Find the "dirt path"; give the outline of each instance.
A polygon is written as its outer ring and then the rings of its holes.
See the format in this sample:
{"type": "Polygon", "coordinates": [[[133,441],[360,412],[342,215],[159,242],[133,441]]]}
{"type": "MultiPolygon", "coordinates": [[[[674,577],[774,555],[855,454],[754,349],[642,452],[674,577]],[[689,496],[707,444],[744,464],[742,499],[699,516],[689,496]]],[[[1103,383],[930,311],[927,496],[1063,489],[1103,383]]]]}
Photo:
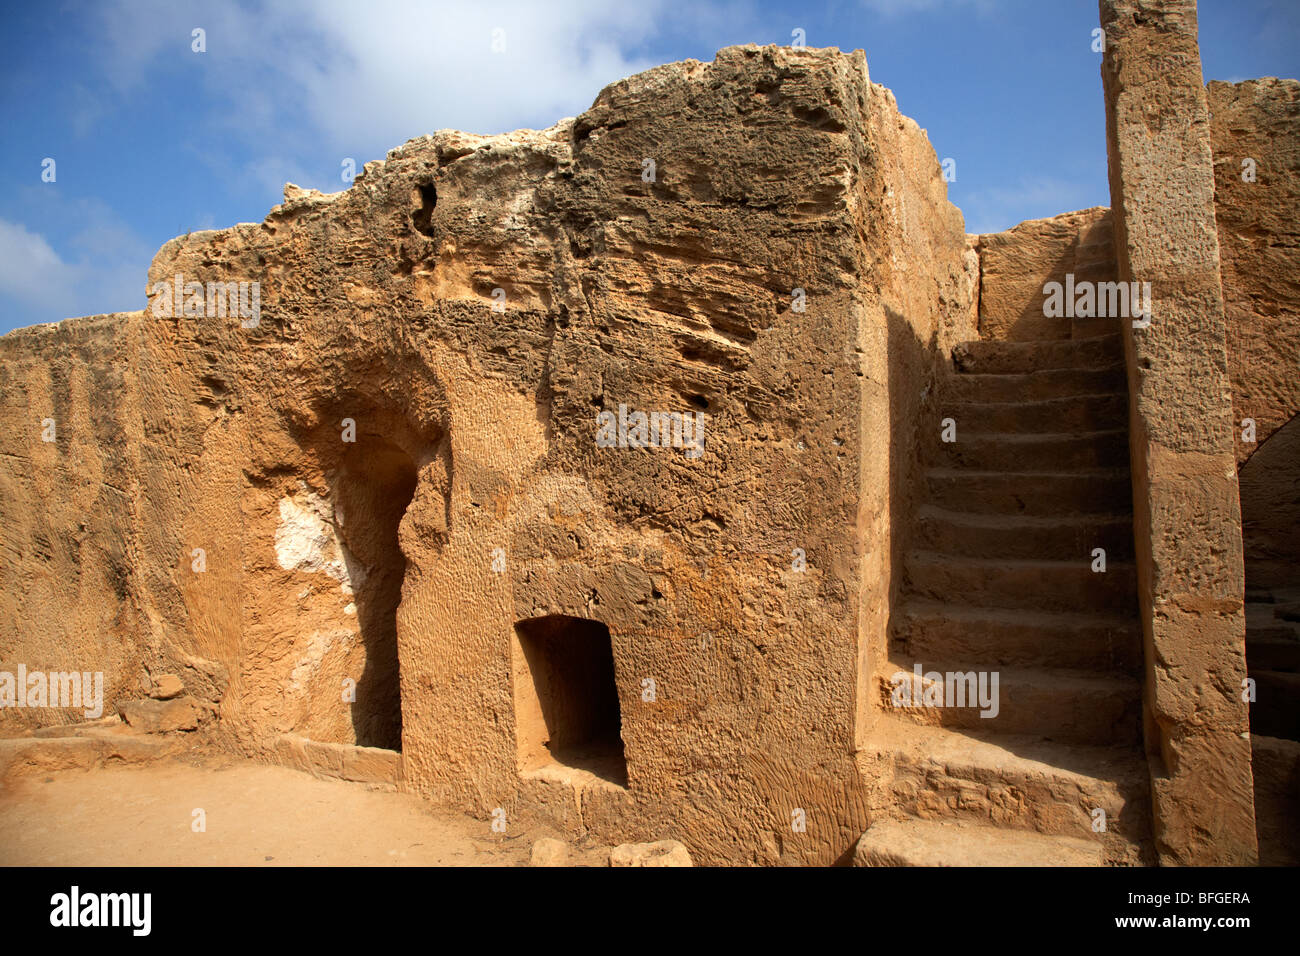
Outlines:
{"type": "Polygon", "coordinates": [[[166,763],[91,771],[65,771],[20,778],[0,791],[0,865],[455,865],[460,866],[527,865],[533,834],[495,836],[484,821],[432,809],[411,795],[368,790],[362,785],[313,778],[305,773],[241,761],[200,764],[166,763]],[[207,832],[193,832],[194,809],[205,810],[207,832]]]}

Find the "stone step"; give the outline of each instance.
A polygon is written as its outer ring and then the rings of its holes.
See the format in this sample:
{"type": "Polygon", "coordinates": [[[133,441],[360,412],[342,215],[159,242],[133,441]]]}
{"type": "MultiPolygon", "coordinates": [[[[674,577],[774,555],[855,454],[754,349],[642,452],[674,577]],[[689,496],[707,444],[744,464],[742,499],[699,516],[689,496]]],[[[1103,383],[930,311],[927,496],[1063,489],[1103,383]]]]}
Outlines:
{"type": "Polygon", "coordinates": [[[1071,432],[1091,432],[1123,429],[1128,419],[1128,398],[1121,394],[1096,394],[1034,401],[996,402],[946,402],[941,418],[950,418],[956,423],[956,438],[959,443],[965,430],[975,433],[1033,434],[1071,432]]]}
{"type": "Polygon", "coordinates": [[[1104,318],[1084,318],[1076,317],[1068,320],[1070,324],[1070,338],[1076,340],[1102,336],[1114,335],[1119,322],[1124,321],[1131,322],[1132,318],[1126,318],[1122,320],[1112,317],[1104,318]]]}
{"type": "Polygon", "coordinates": [[[1069,669],[1136,674],[1141,668],[1141,631],[1136,619],[1083,614],[1037,612],[1018,609],[982,608],[906,599],[892,617],[892,638],[901,653],[914,660],[958,660],[983,661],[996,666],[1069,669]]]}
{"type": "Polygon", "coordinates": [[[1256,701],[1250,705],[1250,733],[1300,741],[1300,708],[1295,703],[1300,700],[1300,673],[1293,673],[1260,669],[1251,667],[1248,674],[1255,681],[1256,701]]]}
{"type": "Polygon", "coordinates": [[[1295,673],[1300,671],[1300,641],[1293,635],[1277,629],[1264,633],[1256,632],[1248,629],[1246,633],[1246,651],[1248,667],[1252,673],[1257,670],[1295,673]]]}
{"type": "Polygon", "coordinates": [[[980,514],[1071,515],[1117,515],[1132,514],[1131,478],[1127,469],[1103,469],[1063,473],[976,471],[961,469],[929,468],[924,474],[929,503],[945,510],[980,514]]]}
{"type": "Polygon", "coordinates": [[[1152,862],[1149,770],[1136,749],[1066,745],[1029,736],[998,736],[919,725],[880,717],[869,733],[871,744],[856,755],[865,777],[882,780],[898,812],[927,819],[952,819],[1101,842],[1107,863],[1134,865],[1152,862]],[[1095,811],[1104,811],[1104,822],[1095,811]]]}
{"type": "Polygon", "coordinates": [[[1264,866],[1300,866],[1300,827],[1294,826],[1300,812],[1300,742],[1260,734],[1251,730],[1251,741],[1253,781],[1260,864],[1264,866]]]}
{"type": "Polygon", "coordinates": [[[965,343],[953,351],[963,353],[963,359],[956,362],[958,372],[974,374],[1027,373],[1046,370],[1092,368],[1106,368],[1124,360],[1121,336],[1117,332],[1110,335],[1092,337],[1076,340],[1042,341],[976,341],[965,343]]]}
{"type": "Polygon", "coordinates": [[[1126,372],[1122,362],[1103,367],[1093,368],[1031,371],[1023,373],[956,374],[947,381],[945,397],[954,402],[1006,402],[1031,401],[1104,394],[1127,394],[1126,372]]]}
{"type": "Polygon", "coordinates": [[[867,867],[898,866],[1013,866],[1102,866],[1104,861],[1102,847],[1097,842],[961,822],[912,819],[908,820],[883,820],[872,825],[862,836],[855,847],[852,865],[867,867]]]}
{"type": "Polygon", "coordinates": [[[938,467],[967,468],[976,470],[1030,472],[1063,472],[1086,469],[1127,469],[1129,464],[1128,434],[1126,428],[1092,432],[1052,433],[973,433],[959,429],[954,442],[942,442],[942,429],[935,429],[928,449],[930,462],[938,467]]]}
{"type": "Polygon", "coordinates": [[[1137,585],[1134,565],[1108,560],[1104,573],[1091,571],[1091,557],[1085,552],[1072,561],[973,558],[921,551],[907,553],[905,564],[908,593],[933,601],[985,607],[1022,608],[1046,611],[1084,612],[1108,612],[1128,616],[1137,614],[1137,585]]]}
{"type": "Polygon", "coordinates": [[[1097,547],[1105,549],[1108,562],[1128,560],[1133,554],[1132,519],[1126,515],[1030,515],[984,514],[950,511],[925,504],[916,510],[916,541],[920,548],[949,555],[986,558],[1075,560],[1087,556],[1097,547]]]}
{"type": "Polygon", "coordinates": [[[1290,672],[1300,672],[1300,624],[1288,619],[1287,605],[1273,602],[1261,602],[1248,599],[1245,608],[1246,629],[1245,634],[1247,661],[1250,670],[1290,672]]]}
{"type": "Polygon", "coordinates": [[[1027,735],[1093,746],[1121,745],[1138,746],[1141,687],[1135,678],[1078,671],[1001,667],[985,656],[958,661],[922,660],[923,686],[914,690],[913,661],[898,654],[876,674],[882,710],[896,718],[920,724],[1004,735],[1027,735]],[[948,674],[984,675],[984,690],[990,706],[984,711],[977,700],[971,707],[968,686],[953,678],[953,706],[936,706],[948,693],[948,674]],[[927,688],[936,696],[929,707],[923,695],[927,688]],[[967,695],[965,707],[956,692],[960,687],[967,695]],[[943,682],[925,675],[941,674],[943,682]],[[997,680],[997,695],[993,695],[994,674],[997,680]]]}
{"type": "Polygon", "coordinates": [[[141,734],[125,728],[118,732],[102,730],[64,737],[38,736],[0,739],[0,792],[18,776],[47,774],[54,771],[74,769],[87,770],[148,763],[171,756],[185,749],[187,745],[175,735],[169,736],[141,734]]]}

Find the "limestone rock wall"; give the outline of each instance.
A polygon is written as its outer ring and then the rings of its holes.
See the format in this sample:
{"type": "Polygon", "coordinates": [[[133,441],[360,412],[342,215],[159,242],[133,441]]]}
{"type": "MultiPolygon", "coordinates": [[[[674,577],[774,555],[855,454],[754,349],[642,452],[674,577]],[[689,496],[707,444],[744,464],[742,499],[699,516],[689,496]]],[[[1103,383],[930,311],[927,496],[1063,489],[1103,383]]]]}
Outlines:
{"type": "Polygon", "coordinates": [[[868,743],[880,702],[870,683],[887,654],[889,614],[897,594],[919,478],[919,455],[926,439],[939,428],[940,393],[946,379],[939,371],[956,344],[978,338],[979,259],[964,233],[960,212],[947,201],[946,189],[933,148],[918,125],[898,113],[892,93],[872,83],[867,111],[867,163],[862,163],[854,211],[865,266],[855,303],[859,316],[857,350],[862,356],[861,474],[858,489],[857,545],[862,557],[856,743],[868,743]]]}
{"type": "Polygon", "coordinates": [[[1253,764],[1261,863],[1293,863],[1300,858],[1289,827],[1300,805],[1300,787],[1296,787],[1297,749],[1294,741],[1272,739],[1261,734],[1293,734],[1300,721],[1293,659],[1269,659],[1268,634],[1288,633],[1279,609],[1300,596],[1300,370],[1300,81],[1267,78],[1236,83],[1210,82],[1208,89],[1214,159],[1216,217],[1227,328],[1236,455],[1239,466],[1247,597],[1258,602],[1248,643],[1248,657],[1258,696],[1252,710],[1253,764]],[[1254,422],[1254,442],[1249,441],[1244,419],[1254,422]]]}
{"type": "MultiPolygon", "coordinates": [[[[139,475],[140,422],[135,358],[140,316],[134,313],[97,316],[22,330],[0,337],[0,670],[14,675],[21,664],[27,671],[102,673],[103,713],[112,714],[115,701],[136,691],[147,652],[141,641],[142,617],[136,594],[135,513],[139,475]]],[[[0,709],[0,732],[12,733],[29,727],[86,721],[87,707],[31,709],[5,706],[0,709]]]]}
{"type": "Polygon", "coordinates": [[[1112,224],[1108,207],[1096,207],[1043,219],[1026,221],[1004,232],[977,236],[980,273],[979,332],[983,339],[1032,340],[1066,339],[1096,332],[1114,332],[1116,321],[1105,319],[1081,320],[1068,317],[1049,317],[1044,314],[1044,285],[1049,282],[1066,283],[1068,275],[1074,276],[1072,282],[1110,282],[1116,279],[1112,224]]]}
{"type": "MultiPolygon", "coordinates": [[[[104,340],[72,375],[123,375],[109,446],[73,445],[107,460],[126,492],[101,519],[102,550],[125,539],[124,586],[111,629],[85,626],[86,657],[121,641],[123,682],[164,663],[217,712],[228,745],[270,758],[290,739],[401,748],[405,787],[481,814],[545,812],[567,826],[625,840],[677,836],[699,861],[831,862],[850,848],[869,820],[852,752],[871,722],[863,672],[884,648],[896,537],[938,365],[954,342],[975,337],[976,262],[926,136],[868,76],[862,53],[745,47],[635,75],[604,90],[587,113],[546,130],[482,137],[447,131],[408,142],[334,196],[291,188],[263,222],[178,238],[162,247],[148,272],[149,306],[134,319],[73,321],[61,335],[104,340]],[[608,628],[621,723],[622,781],[563,766],[534,769],[521,708],[530,678],[520,625],[538,617],[583,619],[608,628]],[[618,420],[639,411],[702,415],[703,449],[606,447],[595,440],[602,411],[618,420]],[[213,287],[257,289],[248,315],[213,298],[213,287]]],[[[48,393],[38,332],[8,337],[4,409],[26,428],[48,393]]],[[[48,581],[43,592],[16,581],[14,612],[31,649],[55,637],[36,612],[66,613],[74,594],[48,581]]],[[[43,522],[34,483],[12,507],[43,522]]],[[[110,559],[82,554],[80,575],[104,575],[110,559]]],[[[44,532],[18,526],[5,541],[18,548],[44,532]]],[[[33,481],[19,462],[4,480],[33,481]]]]}
{"type": "Polygon", "coordinates": [[[1214,202],[1215,197],[1207,99],[1201,80],[1195,5],[1191,0],[1100,0],[1101,24],[1107,38],[1102,74],[1106,98],[1109,169],[1120,280],[1152,282],[1152,317],[1146,328],[1123,322],[1130,389],[1130,431],[1136,551],[1146,654],[1146,741],[1151,762],[1157,848],[1164,863],[1241,864],[1257,860],[1247,713],[1241,694],[1244,677],[1244,591],[1240,509],[1232,442],[1231,393],[1214,202]]]}
{"type": "Polygon", "coordinates": [[[1237,461],[1242,464],[1273,434],[1300,411],[1300,304],[1300,81],[1268,78],[1237,83],[1211,82],[1207,88],[1214,159],[1215,209],[1228,337],[1229,370],[1232,379],[1237,461]],[[1243,442],[1241,420],[1248,417],[1256,421],[1255,443],[1243,442]]]}
{"type": "MultiPolygon", "coordinates": [[[[879,703],[870,683],[885,650],[924,437],[934,432],[950,348],[969,339],[1075,338],[1112,331],[1117,320],[1046,319],[1045,281],[1152,281],[1155,305],[1150,327],[1123,327],[1130,373],[1136,540],[1148,667],[1145,692],[1158,847],[1164,863],[1240,863],[1254,860],[1251,757],[1239,687],[1244,676],[1241,525],[1234,465],[1244,462],[1241,498],[1261,584],[1291,580],[1297,380],[1297,83],[1269,80],[1200,87],[1194,5],[1184,0],[1101,0],[1112,204],[968,238],[925,134],[868,75],[862,53],[748,46],[638,74],[604,89],[587,112],[546,129],[489,137],[446,131],[407,142],[333,196],[291,187],[263,222],[173,239],[154,258],[143,312],[77,319],[0,338],[0,669],[103,671],[105,713],[176,673],[229,748],[269,759],[361,755],[426,799],[509,820],[535,813],[610,841],[682,839],[699,862],[828,863],[842,857],[890,797],[853,754],[871,745],[879,703]],[[616,750],[595,762],[548,760],[538,686],[569,679],[569,698],[616,700],[616,750]],[[639,448],[597,437],[655,413],[697,423],[696,440],[639,448]],[[575,650],[591,639],[609,644],[609,667],[575,650]],[[1258,443],[1244,445],[1236,422],[1255,417],[1258,443]]],[[[0,734],[84,719],[83,709],[2,709],[0,734]]],[[[1277,806],[1289,753],[1254,784],[1277,806]]]]}
{"type": "MultiPolygon", "coordinates": [[[[748,46],[647,71],[605,88],[585,113],[546,129],[483,137],[448,130],[407,142],[332,196],[291,187],[263,222],[172,239],[152,261],[143,312],[79,319],[0,336],[0,670],[103,671],[105,714],[174,673],[230,749],[269,759],[367,763],[340,773],[384,778],[440,803],[510,820],[536,813],[610,841],[682,839],[699,862],[829,863],[842,857],[891,798],[868,759],[879,703],[870,683],[886,648],[923,442],[936,428],[951,347],[966,340],[1078,338],[1113,331],[1118,320],[1044,317],[1046,281],[1151,281],[1155,300],[1149,327],[1121,321],[1129,367],[1135,528],[1146,655],[1146,725],[1159,852],[1164,863],[1246,863],[1256,859],[1250,748],[1244,704],[1242,510],[1254,584],[1284,588],[1293,579],[1296,451],[1300,84],[1275,79],[1202,87],[1191,0],[1100,0],[1112,204],[967,237],[925,134],[869,76],[862,53],[748,46]],[[543,738],[554,726],[604,721],[614,707],[614,750],[559,759],[543,738]],[[628,448],[638,416],[677,416],[677,440],[628,448]],[[1240,418],[1256,419],[1257,443],[1242,442],[1240,418]]],[[[1255,783],[1274,840],[1294,755],[1264,742],[1269,763],[1255,783]]],[[[0,734],[84,719],[84,709],[0,708],[0,734]]]]}

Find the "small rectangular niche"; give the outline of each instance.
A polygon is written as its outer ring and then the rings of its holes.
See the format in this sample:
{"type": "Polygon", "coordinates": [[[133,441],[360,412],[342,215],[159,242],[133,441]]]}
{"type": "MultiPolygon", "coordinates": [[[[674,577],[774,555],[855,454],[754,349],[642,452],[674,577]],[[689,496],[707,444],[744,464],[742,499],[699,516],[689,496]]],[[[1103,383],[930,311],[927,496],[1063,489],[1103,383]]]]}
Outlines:
{"type": "Polygon", "coordinates": [[[568,780],[590,777],[620,787],[627,787],[627,773],[621,729],[621,718],[610,635],[607,625],[590,619],[553,615],[516,622],[513,652],[514,689],[519,771],[523,774],[568,780]]]}

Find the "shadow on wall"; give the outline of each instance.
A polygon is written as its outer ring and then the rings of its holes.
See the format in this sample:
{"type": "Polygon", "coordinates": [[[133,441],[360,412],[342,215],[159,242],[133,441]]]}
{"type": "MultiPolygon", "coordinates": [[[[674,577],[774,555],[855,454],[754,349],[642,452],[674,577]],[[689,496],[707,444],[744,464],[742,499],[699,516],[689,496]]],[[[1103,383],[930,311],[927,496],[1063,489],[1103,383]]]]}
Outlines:
{"type": "Polygon", "coordinates": [[[1300,528],[1300,414],[1265,440],[1239,471],[1245,557],[1247,605],[1247,661],[1250,675],[1256,682],[1257,699],[1251,706],[1251,733],[1300,741],[1300,536],[1295,529],[1300,528]]]}
{"type": "Polygon", "coordinates": [[[376,436],[366,436],[360,443],[349,445],[335,480],[335,515],[352,579],[358,624],[365,651],[365,666],[356,688],[356,699],[350,708],[358,745],[400,750],[402,726],[396,618],[406,565],[398,540],[398,527],[416,488],[417,468],[409,456],[398,447],[376,436]]]}
{"type": "Polygon", "coordinates": [[[1293,824],[1300,809],[1300,537],[1295,529],[1300,528],[1300,418],[1298,414],[1261,444],[1239,471],[1246,578],[1246,652],[1249,677],[1255,681],[1256,700],[1249,705],[1256,815],[1261,865],[1294,865],[1300,861],[1300,836],[1293,824]]]}
{"type": "Polygon", "coordinates": [[[1266,439],[1241,467],[1240,480],[1248,587],[1277,588],[1295,587],[1300,581],[1300,537],[1295,533],[1300,524],[1300,415],[1296,415],[1266,439]]]}
{"type": "Polygon", "coordinates": [[[553,614],[518,622],[515,626],[514,673],[518,758],[518,768],[523,774],[553,766],[581,770],[620,787],[627,787],[627,772],[621,729],[621,715],[609,627],[598,621],[553,614]]]}
{"type": "Polygon", "coordinates": [[[889,449],[890,513],[889,566],[892,570],[888,600],[889,615],[885,654],[893,651],[909,654],[907,647],[895,647],[896,613],[906,585],[906,553],[913,545],[915,515],[923,497],[925,484],[924,467],[940,437],[939,405],[941,381],[938,371],[945,359],[938,352],[937,330],[926,345],[917,335],[914,325],[894,309],[886,308],[888,328],[889,367],[890,445],[889,449]]]}
{"type": "MultiPolygon", "coordinates": [[[[276,556],[281,569],[323,575],[313,580],[288,576],[281,590],[265,592],[251,612],[250,640],[258,642],[251,668],[281,679],[288,654],[298,657],[283,706],[293,732],[320,741],[401,750],[403,725],[398,638],[398,614],[404,582],[412,567],[402,549],[400,533],[423,475],[430,497],[417,502],[423,516],[407,546],[436,553],[445,542],[451,473],[449,440],[442,425],[413,419],[407,408],[428,402],[428,381],[415,374],[387,374],[361,362],[350,373],[372,372],[386,384],[379,391],[365,392],[322,379],[284,411],[284,430],[265,443],[265,461],[255,481],[281,501],[276,556]]],[[[267,500],[264,505],[272,513],[277,505],[267,500]]]]}
{"type": "Polygon", "coordinates": [[[887,409],[873,411],[880,401],[864,391],[864,411],[869,420],[882,413],[887,415],[887,447],[872,447],[868,437],[861,450],[863,465],[873,475],[879,474],[873,461],[884,457],[887,474],[887,515],[884,541],[874,539],[869,529],[860,545],[863,555],[885,555],[878,562],[881,578],[875,574],[870,563],[861,583],[863,632],[859,636],[855,747],[872,748],[882,728],[880,722],[894,719],[883,695],[881,682],[895,650],[906,654],[906,647],[895,647],[896,616],[904,584],[905,555],[910,543],[919,490],[924,486],[922,450],[931,439],[938,441],[939,427],[935,410],[936,369],[943,360],[937,350],[937,335],[926,347],[905,315],[886,306],[887,355],[883,356],[887,409]]]}

